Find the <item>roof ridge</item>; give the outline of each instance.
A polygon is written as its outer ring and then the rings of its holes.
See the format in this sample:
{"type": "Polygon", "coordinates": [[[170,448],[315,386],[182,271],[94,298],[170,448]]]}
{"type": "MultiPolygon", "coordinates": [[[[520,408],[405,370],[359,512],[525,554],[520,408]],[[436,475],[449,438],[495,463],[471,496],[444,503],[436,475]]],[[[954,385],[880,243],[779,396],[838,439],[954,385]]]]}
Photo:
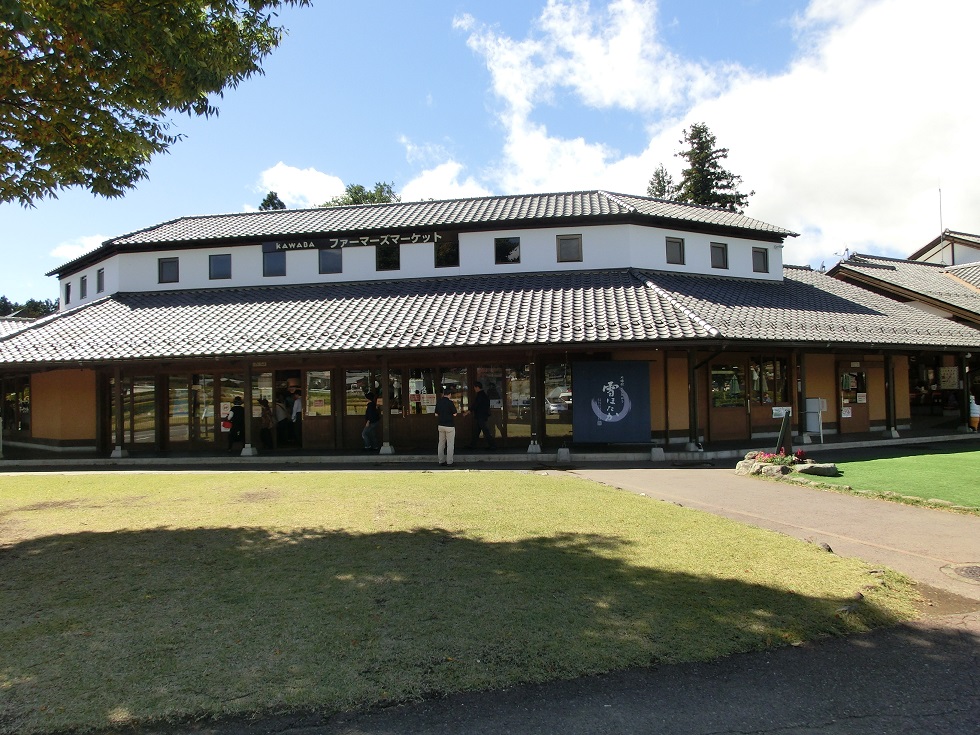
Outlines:
{"type": "Polygon", "coordinates": [[[660,297],[664,299],[672,306],[678,309],[690,319],[707,330],[712,337],[717,337],[721,335],[721,331],[712,325],[693,311],[681,303],[668,291],[657,285],[650,280],[649,275],[646,271],[641,272],[631,268],[629,270],[630,275],[635,278],[648,288],[652,290],[660,297]]]}
{"type": "Polygon", "coordinates": [[[619,198],[625,195],[617,194],[604,190],[597,190],[598,195],[607,197],[620,206],[632,213],[639,213],[636,207],[626,202],[623,199],[619,198]]]}

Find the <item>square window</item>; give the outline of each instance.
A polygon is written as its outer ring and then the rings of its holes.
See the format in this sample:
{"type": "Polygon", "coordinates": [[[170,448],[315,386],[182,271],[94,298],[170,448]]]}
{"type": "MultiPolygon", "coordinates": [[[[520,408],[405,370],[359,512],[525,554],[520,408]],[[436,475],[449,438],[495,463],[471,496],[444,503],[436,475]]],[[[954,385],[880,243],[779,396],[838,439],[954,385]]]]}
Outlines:
{"type": "Polygon", "coordinates": [[[667,237],[666,240],[666,262],[669,264],[674,264],[683,265],[685,262],[684,247],[684,240],[680,238],[667,237]]]}
{"type": "Polygon", "coordinates": [[[513,264],[520,263],[520,237],[494,238],[495,256],[495,264],[513,264]]]}
{"type": "Polygon", "coordinates": [[[711,265],[712,268],[723,269],[728,269],[728,253],[727,244],[721,243],[711,243],[710,247],[711,265]]]}
{"type": "Polygon", "coordinates": [[[105,277],[104,268],[97,269],[96,280],[96,289],[97,293],[102,293],[105,288],[105,277]]]}
{"type": "Polygon", "coordinates": [[[64,299],[65,305],[71,304],[71,284],[66,282],[64,289],[64,299]]]}
{"type": "Polygon", "coordinates": [[[158,283],[175,283],[179,281],[179,258],[158,258],[158,283]]]}
{"type": "Polygon", "coordinates": [[[318,251],[319,265],[319,273],[322,274],[342,273],[342,249],[322,249],[318,251]]]}
{"type": "Polygon", "coordinates": [[[400,269],[400,245],[396,243],[385,243],[376,246],[376,271],[392,271],[400,269]]]}
{"type": "Polygon", "coordinates": [[[263,276],[267,277],[286,276],[286,251],[263,252],[263,276]]]}
{"type": "Polygon", "coordinates": [[[212,280],[227,279],[231,279],[232,275],[232,269],[231,254],[218,254],[209,256],[209,278],[212,280]]]}
{"type": "Polygon", "coordinates": [[[582,251],[582,239],[581,235],[566,235],[557,237],[557,256],[558,262],[580,262],[583,260],[582,251]]]}
{"type": "Polygon", "coordinates": [[[753,264],[753,271],[760,273],[769,273],[768,249],[764,248],[753,248],[752,252],[753,264]]]}
{"type": "Polygon", "coordinates": [[[87,276],[81,276],[80,280],[79,297],[84,300],[87,296],[87,276]]]}
{"type": "Polygon", "coordinates": [[[444,241],[440,242],[435,245],[435,268],[452,267],[458,267],[460,263],[459,249],[459,245],[458,241],[444,241]]]}

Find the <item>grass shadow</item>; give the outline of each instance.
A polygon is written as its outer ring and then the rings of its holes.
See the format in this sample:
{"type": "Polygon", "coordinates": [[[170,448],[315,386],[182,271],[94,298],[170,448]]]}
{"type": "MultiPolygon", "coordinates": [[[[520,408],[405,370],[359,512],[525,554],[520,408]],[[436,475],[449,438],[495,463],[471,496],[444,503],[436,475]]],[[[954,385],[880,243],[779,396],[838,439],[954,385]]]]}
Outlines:
{"type": "MultiPolygon", "coordinates": [[[[337,712],[467,690],[493,689],[662,663],[711,659],[825,635],[846,634],[897,621],[870,601],[816,598],[729,578],[693,575],[628,563],[629,547],[619,538],[574,534],[492,543],[439,529],[372,533],[311,530],[280,533],[248,528],[77,533],[39,538],[0,548],[0,733],[26,733],[293,711],[337,712]]],[[[869,577],[869,583],[888,584],[887,579],[869,577]]]]}

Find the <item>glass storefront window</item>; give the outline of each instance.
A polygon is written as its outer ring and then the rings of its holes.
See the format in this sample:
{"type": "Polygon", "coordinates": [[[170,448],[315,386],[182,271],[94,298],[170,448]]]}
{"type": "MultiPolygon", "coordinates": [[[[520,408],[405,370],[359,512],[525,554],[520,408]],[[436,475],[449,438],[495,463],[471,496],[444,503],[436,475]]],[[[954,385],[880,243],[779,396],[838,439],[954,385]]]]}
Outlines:
{"type": "Polygon", "coordinates": [[[434,413],[436,401],[438,396],[439,386],[436,379],[437,371],[431,368],[418,368],[410,371],[408,389],[408,413],[415,414],[434,413]]]}
{"type": "Polygon", "coordinates": [[[467,368],[442,368],[440,384],[436,389],[438,393],[444,385],[449,391],[449,396],[456,406],[458,411],[461,413],[468,410],[469,402],[469,394],[468,375],[467,368]]]}
{"type": "Polygon", "coordinates": [[[565,363],[545,365],[544,380],[544,396],[545,434],[550,437],[570,437],[572,433],[572,411],[571,366],[565,363]]]}
{"type": "Polygon", "coordinates": [[[711,384],[712,406],[718,408],[744,406],[746,385],[743,365],[735,364],[713,364],[711,370],[711,384]]]}
{"type": "Polygon", "coordinates": [[[366,394],[374,390],[374,374],[369,370],[350,370],[345,370],[346,400],[346,415],[364,415],[367,404],[366,394]]]}
{"type": "Polygon", "coordinates": [[[168,393],[168,415],[169,437],[170,441],[183,442],[189,441],[190,435],[189,417],[190,413],[190,387],[188,379],[183,376],[171,376],[169,380],[168,393]]]}
{"type": "Polygon", "coordinates": [[[842,373],[840,383],[842,404],[855,404],[867,402],[867,388],[866,373],[862,371],[851,371],[842,373]]]}
{"type": "Polygon", "coordinates": [[[751,401],[762,404],[783,403],[788,402],[788,364],[785,358],[766,356],[755,356],[750,363],[750,378],[749,393],[751,401]]]}
{"type": "Polygon", "coordinates": [[[305,416],[328,416],[332,415],[331,390],[331,374],[329,370],[323,371],[311,371],[306,372],[305,411],[305,416]]]}
{"type": "Polygon", "coordinates": [[[531,433],[531,399],[530,366],[526,365],[519,368],[511,367],[506,369],[506,388],[505,403],[507,430],[507,437],[522,437],[530,439],[531,433]]]}
{"type": "Polygon", "coordinates": [[[389,393],[387,401],[382,401],[382,407],[387,406],[388,410],[393,414],[401,414],[404,408],[403,387],[403,376],[401,371],[397,370],[389,370],[389,393]]]}
{"type": "Polygon", "coordinates": [[[191,441],[214,442],[215,426],[214,387],[214,376],[201,374],[193,376],[191,387],[192,408],[191,417],[192,424],[191,441]]]}
{"type": "Polygon", "coordinates": [[[15,432],[29,432],[31,425],[31,411],[30,380],[27,376],[18,378],[6,379],[3,383],[3,430],[5,435],[9,435],[15,432]]]}

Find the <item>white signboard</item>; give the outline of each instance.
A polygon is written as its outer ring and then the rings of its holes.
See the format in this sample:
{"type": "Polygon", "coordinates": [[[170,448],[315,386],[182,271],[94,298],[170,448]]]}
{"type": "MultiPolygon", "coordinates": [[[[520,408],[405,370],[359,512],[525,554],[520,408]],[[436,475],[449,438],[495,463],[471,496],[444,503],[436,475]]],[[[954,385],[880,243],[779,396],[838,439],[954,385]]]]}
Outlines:
{"type": "Polygon", "coordinates": [[[940,367],[940,388],[944,390],[954,390],[959,388],[959,372],[956,366],[940,367]]]}

